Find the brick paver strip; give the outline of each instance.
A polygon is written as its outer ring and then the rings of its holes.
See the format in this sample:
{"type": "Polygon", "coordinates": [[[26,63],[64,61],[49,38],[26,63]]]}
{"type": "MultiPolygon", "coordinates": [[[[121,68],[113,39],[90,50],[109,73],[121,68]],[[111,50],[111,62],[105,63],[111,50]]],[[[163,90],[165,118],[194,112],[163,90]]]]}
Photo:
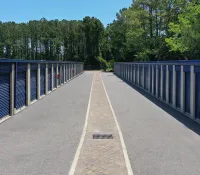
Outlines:
{"type": "Polygon", "coordinates": [[[95,72],[93,83],[92,93],[91,100],[90,108],[89,112],[87,129],[84,141],[76,168],[75,175],[127,175],[127,171],[124,157],[119,135],[114,119],[109,103],[104,90],[100,75],[100,72],[95,72]],[[112,133],[114,138],[112,139],[93,139],[93,132],[98,131],[108,133],[112,133]]]}

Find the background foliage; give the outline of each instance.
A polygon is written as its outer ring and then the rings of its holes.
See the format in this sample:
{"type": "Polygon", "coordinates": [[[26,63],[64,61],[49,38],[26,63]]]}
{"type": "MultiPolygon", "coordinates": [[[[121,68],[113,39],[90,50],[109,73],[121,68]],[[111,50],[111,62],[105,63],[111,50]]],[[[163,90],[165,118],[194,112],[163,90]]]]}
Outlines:
{"type": "Polygon", "coordinates": [[[178,0],[134,0],[130,7],[121,9],[116,15],[116,19],[110,24],[104,27],[100,20],[96,18],[87,16],[82,20],[78,21],[74,20],[70,21],[66,20],[53,20],[49,21],[44,18],[38,21],[34,20],[27,23],[0,22],[0,58],[46,60],[61,60],[82,61],[87,65],[93,65],[106,70],[112,69],[114,61],[129,61],[160,60],[189,59],[199,59],[200,55],[200,1],[178,0]]]}

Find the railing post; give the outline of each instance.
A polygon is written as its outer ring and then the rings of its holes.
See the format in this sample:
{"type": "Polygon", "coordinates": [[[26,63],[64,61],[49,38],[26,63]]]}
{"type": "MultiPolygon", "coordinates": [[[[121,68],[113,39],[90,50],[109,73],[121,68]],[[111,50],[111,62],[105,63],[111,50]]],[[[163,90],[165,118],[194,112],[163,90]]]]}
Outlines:
{"type": "Polygon", "coordinates": [[[40,64],[38,64],[37,77],[37,99],[40,99],[40,64]]]}
{"type": "Polygon", "coordinates": [[[185,108],[185,78],[184,67],[185,66],[181,65],[181,112],[183,112],[184,114],[185,108]]]}
{"type": "Polygon", "coordinates": [[[161,65],[161,79],[160,92],[160,97],[163,102],[163,65],[161,65]]]}
{"type": "Polygon", "coordinates": [[[10,114],[11,116],[14,115],[14,95],[15,81],[15,63],[12,63],[10,77],[10,114]]]}
{"type": "Polygon", "coordinates": [[[26,79],[26,104],[27,106],[30,105],[30,64],[31,63],[27,64],[26,79]]]}
{"type": "Polygon", "coordinates": [[[45,73],[45,93],[47,96],[48,92],[48,64],[46,64],[45,73]]]}
{"type": "Polygon", "coordinates": [[[170,66],[166,65],[166,103],[169,104],[169,67],[170,66]]]}
{"type": "Polygon", "coordinates": [[[177,66],[173,65],[173,87],[172,100],[173,107],[176,108],[176,67],[177,66]]]}
{"type": "Polygon", "coordinates": [[[190,80],[191,78],[190,83],[190,95],[191,93],[190,99],[190,103],[191,101],[190,106],[191,112],[190,114],[193,119],[195,119],[195,105],[196,107],[195,102],[195,80],[196,82],[195,77],[194,65],[191,65],[190,68],[190,80]]]}

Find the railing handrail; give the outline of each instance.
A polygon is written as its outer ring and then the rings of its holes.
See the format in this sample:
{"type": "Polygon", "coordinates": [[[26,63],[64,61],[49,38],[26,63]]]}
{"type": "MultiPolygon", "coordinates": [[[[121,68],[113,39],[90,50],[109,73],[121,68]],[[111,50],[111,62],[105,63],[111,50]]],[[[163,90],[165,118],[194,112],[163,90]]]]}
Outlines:
{"type": "Polygon", "coordinates": [[[1,62],[4,63],[78,63],[83,64],[83,62],[71,61],[59,61],[45,60],[26,60],[12,59],[1,59],[0,57],[0,64],[1,62]]]}
{"type": "Polygon", "coordinates": [[[180,60],[178,61],[147,61],[141,62],[143,61],[137,62],[115,62],[115,64],[150,64],[159,65],[157,64],[162,65],[200,65],[200,60],[180,60]]]}

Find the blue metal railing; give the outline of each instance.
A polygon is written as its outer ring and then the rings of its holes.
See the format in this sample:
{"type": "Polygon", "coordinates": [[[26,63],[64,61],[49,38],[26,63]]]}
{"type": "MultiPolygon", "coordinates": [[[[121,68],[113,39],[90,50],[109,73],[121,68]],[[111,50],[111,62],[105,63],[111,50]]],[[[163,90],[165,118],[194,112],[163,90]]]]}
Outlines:
{"type": "Polygon", "coordinates": [[[42,95],[47,95],[51,91],[55,90],[58,86],[58,84],[62,85],[71,79],[83,72],[83,62],[61,61],[49,61],[41,60],[43,61],[37,60],[24,60],[2,59],[0,57],[0,119],[8,115],[12,115],[32,103],[36,100],[40,99],[42,95]],[[58,68],[62,68],[59,70],[58,72],[58,68]],[[63,83],[59,84],[59,81],[63,83]]]}
{"type": "Polygon", "coordinates": [[[184,61],[168,61],[146,62],[116,62],[114,66],[114,71],[116,75],[129,82],[139,87],[145,91],[179,111],[196,121],[200,123],[200,64],[200,60],[196,60],[184,61]]]}

